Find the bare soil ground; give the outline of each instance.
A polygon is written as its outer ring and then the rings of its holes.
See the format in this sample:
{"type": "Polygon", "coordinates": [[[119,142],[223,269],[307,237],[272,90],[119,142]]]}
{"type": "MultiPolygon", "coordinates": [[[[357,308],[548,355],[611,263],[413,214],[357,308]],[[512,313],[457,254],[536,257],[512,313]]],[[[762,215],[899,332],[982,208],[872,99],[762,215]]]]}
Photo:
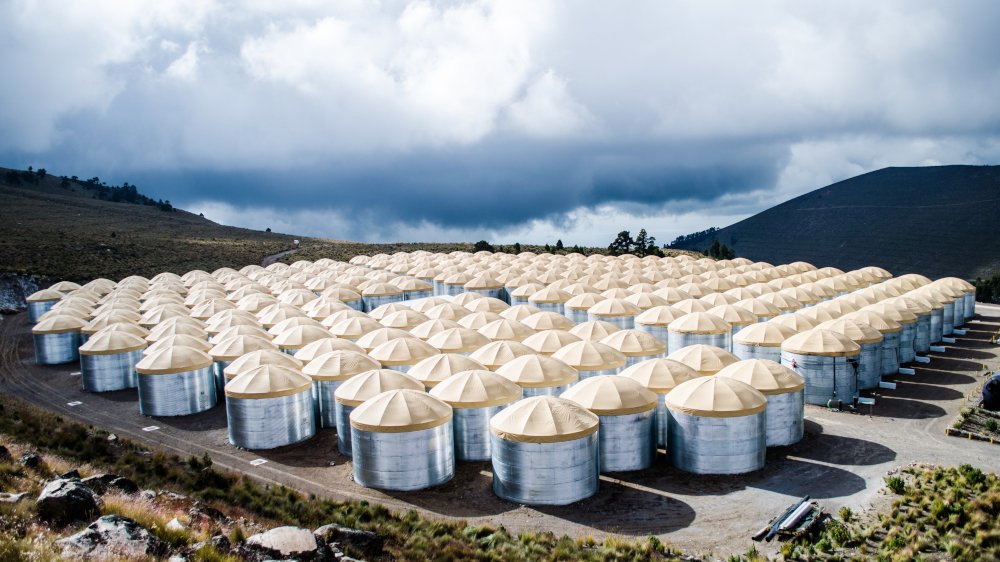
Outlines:
{"type": "Polygon", "coordinates": [[[751,545],[749,536],[799,497],[809,494],[831,513],[846,505],[858,513],[886,502],[880,492],[885,474],[896,467],[916,462],[946,465],[971,464],[984,470],[1000,472],[1000,456],[995,445],[945,436],[945,430],[966,403],[966,396],[985,381],[983,373],[999,364],[998,347],[989,340],[1000,326],[1000,309],[983,308],[983,314],[968,325],[968,331],[942,353],[932,353],[930,364],[915,364],[916,376],[896,375],[897,389],[881,391],[875,406],[860,413],[847,413],[806,406],[806,438],[794,446],[769,450],[767,465],[762,471],[735,477],[695,476],[671,468],[662,456],[656,466],[646,471],[602,476],[600,492],[592,498],[567,507],[533,508],[502,501],[492,493],[489,463],[460,463],[454,481],[427,491],[391,494],[363,488],[352,481],[350,460],[338,454],[336,433],[325,429],[308,442],[272,451],[243,451],[228,444],[224,407],[184,418],[150,418],[139,415],[135,390],[93,395],[79,389],[78,365],[47,367],[34,365],[30,331],[24,313],[0,322],[0,338],[16,345],[16,354],[6,354],[10,361],[0,370],[2,390],[35,404],[160,449],[185,456],[209,453],[217,466],[320,495],[381,503],[398,510],[414,509],[428,516],[501,524],[513,532],[547,530],[572,536],[654,535],[689,552],[741,553],[751,545]]]}

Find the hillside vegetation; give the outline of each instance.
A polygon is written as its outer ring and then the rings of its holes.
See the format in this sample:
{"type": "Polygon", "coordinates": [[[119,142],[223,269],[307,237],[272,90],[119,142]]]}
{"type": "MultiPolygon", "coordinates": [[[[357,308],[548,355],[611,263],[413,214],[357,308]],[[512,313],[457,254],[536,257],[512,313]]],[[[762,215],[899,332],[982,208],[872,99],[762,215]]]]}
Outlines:
{"type": "Polygon", "coordinates": [[[704,252],[716,241],[733,249],[738,256],[777,264],[801,260],[848,270],[876,264],[896,274],[915,272],[931,277],[956,276],[969,279],[989,277],[1000,268],[1000,222],[996,218],[1000,205],[1000,166],[940,166],[908,168],[887,168],[845,180],[795,198],[728,227],[677,239],[675,247],[704,252]]]}

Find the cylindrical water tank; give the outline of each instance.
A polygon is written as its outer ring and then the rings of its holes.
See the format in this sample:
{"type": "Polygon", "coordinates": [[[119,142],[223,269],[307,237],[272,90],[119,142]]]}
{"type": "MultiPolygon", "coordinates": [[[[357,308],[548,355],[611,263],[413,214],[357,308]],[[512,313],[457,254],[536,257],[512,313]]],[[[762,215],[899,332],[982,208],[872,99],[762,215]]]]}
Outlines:
{"type": "Polygon", "coordinates": [[[337,421],[334,395],[338,387],[353,376],[369,371],[376,370],[381,368],[379,363],[365,354],[354,351],[340,350],[322,354],[313,359],[302,368],[302,372],[312,379],[314,400],[316,405],[319,426],[323,428],[336,428],[337,421]]]}
{"type": "Polygon", "coordinates": [[[86,321],[74,315],[53,313],[49,312],[32,327],[32,333],[36,365],[54,365],[74,362],[79,359],[80,333],[86,321]]]}
{"type": "Polygon", "coordinates": [[[519,322],[536,332],[540,331],[557,329],[567,331],[575,326],[575,323],[570,320],[565,316],[561,314],[549,311],[540,311],[526,317],[519,322]]]}
{"type": "Polygon", "coordinates": [[[670,417],[670,429],[668,453],[673,466],[685,471],[698,474],[741,474],[764,468],[766,456],[766,418],[767,398],[751,386],[731,378],[711,376],[697,378],[680,384],[667,394],[665,401],[670,417]]]}
{"type": "Polygon", "coordinates": [[[932,307],[926,299],[911,295],[889,298],[882,302],[886,304],[890,304],[905,308],[909,312],[913,314],[916,318],[913,328],[913,339],[912,343],[913,355],[907,357],[905,361],[902,355],[901,362],[911,362],[915,360],[916,353],[925,353],[929,351],[930,341],[930,327],[932,307]]]}
{"type": "Polygon", "coordinates": [[[365,311],[370,311],[383,305],[395,302],[402,302],[404,299],[402,291],[397,286],[387,283],[374,283],[366,287],[362,292],[362,299],[365,311]]]}
{"type": "Polygon", "coordinates": [[[608,298],[598,293],[585,292],[580,294],[575,295],[564,303],[564,315],[576,324],[582,323],[588,321],[587,310],[599,302],[608,298]]]}
{"type": "Polygon", "coordinates": [[[635,317],[643,312],[637,306],[622,299],[614,298],[610,298],[593,305],[587,312],[588,320],[592,321],[596,320],[609,322],[617,326],[622,329],[631,329],[635,327],[635,317]]]}
{"type": "Polygon", "coordinates": [[[551,357],[561,360],[578,371],[581,379],[602,375],[615,375],[626,366],[627,360],[626,356],[608,345],[593,341],[583,340],[568,345],[555,352],[551,357]]]}
{"type": "Polygon", "coordinates": [[[380,345],[370,352],[369,356],[379,362],[383,367],[405,373],[414,365],[427,358],[441,353],[438,349],[423,341],[415,338],[396,338],[380,345]]]}
{"type": "Polygon", "coordinates": [[[840,318],[819,324],[818,328],[829,330],[842,334],[858,344],[860,351],[857,368],[859,389],[870,389],[878,387],[881,380],[882,352],[884,337],[881,332],[864,322],[856,319],[840,318]]]}
{"type": "Polygon", "coordinates": [[[306,324],[289,327],[274,336],[272,342],[282,351],[290,355],[294,355],[308,344],[331,337],[331,333],[322,326],[310,325],[306,324]]]}
{"type": "Polygon", "coordinates": [[[728,377],[750,385],[767,397],[766,420],[767,447],[791,445],[801,440],[804,434],[804,391],[805,381],[798,373],[773,361],[764,359],[749,359],[728,366],[718,373],[718,377],[728,377]]]}
{"type": "Polygon", "coordinates": [[[521,388],[513,382],[491,371],[479,369],[459,372],[444,380],[430,390],[429,394],[443,401],[452,407],[455,457],[457,461],[484,461],[491,459],[491,442],[489,425],[491,418],[511,403],[521,398],[521,388]]]}
{"type": "Polygon", "coordinates": [[[649,333],[636,329],[628,329],[615,332],[603,338],[600,342],[609,346],[626,356],[626,367],[647,360],[666,356],[667,346],[649,333]]]}
{"type": "Polygon", "coordinates": [[[227,383],[224,390],[226,403],[229,442],[235,446],[249,450],[271,449],[303,441],[315,435],[316,429],[315,409],[313,404],[311,379],[298,371],[275,365],[263,365],[240,374],[227,383]]]}
{"type": "Polygon", "coordinates": [[[521,305],[526,305],[530,303],[529,298],[535,293],[543,289],[545,285],[538,283],[529,283],[519,286],[510,291],[509,290],[510,303],[512,306],[521,305]]]}
{"type": "Polygon", "coordinates": [[[763,322],[782,315],[782,310],[773,305],[757,298],[745,298],[733,304],[746,309],[757,317],[759,322],[763,322]]]}
{"type": "Polygon", "coordinates": [[[768,359],[780,363],[781,347],[783,341],[797,332],[773,320],[766,322],[753,324],[744,328],[733,337],[732,353],[741,360],[752,359],[768,359]]]}
{"type": "Polygon", "coordinates": [[[369,399],[385,391],[399,389],[409,389],[423,391],[424,385],[412,377],[397,371],[386,369],[378,369],[355,375],[340,385],[335,391],[335,414],[339,451],[346,456],[352,456],[352,448],[350,416],[354,409],[369,399]]]}
{"type": "Polygon", "coordinates": [[[444,483],[453,478],[455,469],[452,408],[442,401],[421,391],[406,389],[395,389],[378,394],[356,408],[350,416],[354,481],[365,487],[399,491],[420,490],[444,483]]]}
{"type": "Polygon", "coordinates": [[[83,390],[91,392],[103,392],[134,388],[137,384],[136,365],[142,358],[142,351],[147,345],[144,339],[123,331],[108,331],[92,337],[79,348],[81,371],[81,382],[83,390]]]}
{"type": "Polygon", "coordinates": [[[501,498],[520,504],[533,505],[567,505],[594,495],[598,491],[599,475],[599,418],[576,403],[551,396],[536,396],[521,400],[506,408],[491,420],[493,487],[494,493],[501,498]]]}
{"type": "Polygon", "coordinates": [[[499,299],[503,296],[503,289],[505,285],[489,272],[484,272],[477,275],[465,283],[463,287],[465,291],[478,293],[488,297],[499,299]]]}
{"type": "Polygon", "coordinates": [[[43,289],[32,294],[26,298],[28,317],[30,323],[37,323],[42,315],[52,309],[53,306],[63,298],[63,293],[52,289],[43,289]]]}
{"type": "Polygon", "coordinates": [[[743,329],[747,327],[758,323],[756,316],[745,308],[734,305],[722,305],[709,309],[707,313],[717,316],[729,324],[731,328],[730,332],[729,345],[726,349],[733,352],[733,347],[732,338],[743,329]]]}
{"type": "Polygon", "coordinates": [[[515,341],[520,342],[536,332],[521,322],[500,317],[482,326],[477,330],[480,334],[492,341],[515,341]]]}
{"type": "Polygon", "coordinates": [[[495,372],[517,384],[521,389],[522,397],[545,395],[557,396],[566,390],[580,379],[578,371],[564,362],[549,356],[530,354],[520,356],[498,367],[495,372]]]}
{"type": "Polygon", "coordinates": [[[139,409],[141,414],[147,416],[184,416],[208,410],[216,405],[218,396],[212,369],[212,357],[203,351],[193,348],[181,346],[175,346],[157,351],[147,355],[135,365],[138,378],[139,409]]]}
{"type": "Polygon", "coordinates": [[[861,347],[846,336],[832,331],[816,328],[795,335],[787,339],[782,345],[782,364],[796,371],[805,379],[805,403],[825,406],[837,401],[851,405],[858,396],[858,365],[861,347]]]}
{"type": "Polygon", "coordinates": [[[655,417],[657,446],[668,450],[669,444],[669,417],[664,400],[666,394],[681,383],[701,376],[694,369],[680,362],[664,358],[646,360],[627,368],[621,372],[620,376],[631,378],[641,384],[646,388],[657,395],[657,401],[655,417]]]}
{"type": "Polygon", "coordinates": [[[260,350],[248,353],[231,362],[228,366],[223,369],[224,380],[227,382],[239,374],[240,374],[261,365],[269,364],[282,365],[294,370],[300,370],[304,367],[302,361],[282,352],[275,350],[260,350]]]}
{"type": "MultiPolygon", "coordinates": [[[[918,290],[927,297],[939,303],[942,307],[940,326],[941,330],[941,337],[952,335],[954,328],[954,318],[955,304],[958,299],[945,287],[929,285],[918,290]]],[[[934,316],[932,316],[932,333],[934,330],[934,316]]],[[[939,339],[933,341],[942,341],[939,339]]]]}
{"type": "Polygon", "coordinates": [[[213,358],[213,371],[217,386],[217,391],[223,391],[226,382],[223,372],[232,362],[250,352],[268,349],[275,350],[279,349],[272,341],[258,336],[232,336],[215,344],[208,352],[213,358]]]}
{"type": "Polygon", "coordinates": [[[900,340],[902,325],[885,315],[867,308],[844,316],[847,318],[867,324],[881,333],[884,338],[882,344],[880,366],[880,375],[898,374],[900,363],[900,340]]]}
{"type": "Polygon", "coordinates": [[[719,347],[702,344],[696,344],[679,349],[671,353],[667,358],[677,361],[689,366],[702,376],[712,376],[726,366],[739,361],[735,355],[719,347]]]}
{"type": "Polygon", "coordinates": [[[528,303],[538,308],[543,311],[549,311],[564,315],[565,311],[564,304],[573,297],[572,295],[556,287],[550,285],[532,294],[528,299],[528,303]]]}
{"type": "Polygon", "coordinates": [[[668,327],[670,323],[686,314],[685,312],[670,306],[659,306],[644,311],[635,317],[634,323],[637,329],[644,331],[655,337],[668,346],[669,353],[669,335],[668,327]]]}
{"type": "Polygon", "coordinates": [[[441,382],[460,372],[474,370],[486,370],[484,365],[468,356],[454,353],[443,353],[426,358],[412,367],[407,374],[421,382],[428,391],[441,382]]]}
{"type": "Polygon", "coordinates": [[[672,352],[693,345],[703,344],[717,347],[727,350],[731,348],[731,327],[728,322],[717,316],[706,312],[694,312],[683,316],[671,322],[668,328],[668,347],[672,352]]]}
{"type": "Polygon", "coordinates": [[[914,313],[910,312],[905,304],[899,303],[891,303],[884,301],[866,307],[862,310],[871,310],[881,314],[890,320],[900,323],[898,363],[903,364],[913,362],[915,357],[915,346],[916,330],[918,317],[914,313]]]}
{"type": "Polygon", "coordinates": [[[949,283],[943,283],[939,280],[933,282],[930,286],[940,291],[953,300],[953,304],[951,322],[952,330],[956,327],[963,325],[966,318],[964,312],[965,306],[965,291],[949,283]]]}
{"type": "Polygon", "coordinates": [[[602,375],[589,378],[575,385],[560,395],[561,398],[575,402],[598,416],[600,425],[599,436],[599,466],[601,472],[620,472],[646,469],[653,464],[656,452],[655,412],[657,396],[638,382],[626,377],[602,375]]]}

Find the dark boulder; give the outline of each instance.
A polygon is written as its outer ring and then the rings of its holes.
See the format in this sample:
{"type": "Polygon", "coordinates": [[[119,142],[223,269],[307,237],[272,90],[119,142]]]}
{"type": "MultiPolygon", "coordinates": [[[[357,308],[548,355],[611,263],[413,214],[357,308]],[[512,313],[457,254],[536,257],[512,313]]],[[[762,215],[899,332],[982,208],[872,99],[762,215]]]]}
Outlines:
{"type": "Polygon", "coordinates": [[[57,524],[64,524],[75,521],[90,519],[99,513],[100,500],[96,494],[79,480],[80,479],[58,479],[48,482],[39,495],[37,502],[37,508],[39,516],[42,520],[57,524]]]}
{"type": "Polygon", "coordinates": [[[82,479],[82,483],[100,495],[110,492],[117,492],[129,495],[139,493],[139,487],[131,480],[122,476],[113,474],[99,474],[82,479]]]}
{"type": "Polygon", "coordinates": [[[43,465],[42,457],[36,452],[32,451],[27,451],[20,456],[18,463],[30,469],[36,469],[43,465]]]}
{"type": "Polygon", "coordinates": [[[95,560],[158,558],[165,556],[168,550],[168,546],[132,519],[116,515],[107,515],[101,517],[82,531],[64,539],[59,540],[56,544],[62,547],[62,557],[95,560]]]}
{"type": "Polygon", "coordinates": [[[7,448],[1,445],[0,446],[0,462],[7,461],[11,460],[12,456],[7,448]]]}
{"type": "Polygon", "coordinates": [[[383,553],[384,543],[382,538],[374,532],[361,530],[334,524],[330,524],[317,528],[313,533],[327,544],[338,543],[342,548],[346,547],[351,550],[359,552],[370,558],[375,558],[383,553]]]}

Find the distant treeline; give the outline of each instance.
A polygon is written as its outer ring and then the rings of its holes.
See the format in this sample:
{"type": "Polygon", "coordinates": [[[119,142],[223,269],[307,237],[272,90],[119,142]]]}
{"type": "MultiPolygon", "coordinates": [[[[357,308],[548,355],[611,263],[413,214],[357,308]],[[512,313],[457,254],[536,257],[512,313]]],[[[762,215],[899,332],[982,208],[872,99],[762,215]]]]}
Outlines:
{"type": "Polygon", "coordinates": [[[986,279],[977,278],[972,282],[976,289],[976,300],[980,302],[991,303],[1000,303],[1000,274],[996,274],[986,279]]]}
{"type": "MultiPolygon", "coordinates": [[[[58,186],[68,190],[75,184],[94,193],[93,198],[106,201],[153,206],[163,211],[175,211],[169,200],[154,199],[139,192],[137,186],[125,182],[120,186],[109,185],[96,176],[86,180],[81,180],[76,176],[60,176],[58,186]]],[[[3,176],[4,183],[14,186],[31,185],[37,185],[50,178],[45,168],[34,169],[30,167],[26,170],[7,170],[3,176]]]]}
{"type": "Polygon", "coordinates": [[[674,248],[683,243],[696,242],[711,237],[721,229],[714,227],[711,228],[701,231],[685,235],[678,236],[670,243],[669,247],[674,248]]]}

